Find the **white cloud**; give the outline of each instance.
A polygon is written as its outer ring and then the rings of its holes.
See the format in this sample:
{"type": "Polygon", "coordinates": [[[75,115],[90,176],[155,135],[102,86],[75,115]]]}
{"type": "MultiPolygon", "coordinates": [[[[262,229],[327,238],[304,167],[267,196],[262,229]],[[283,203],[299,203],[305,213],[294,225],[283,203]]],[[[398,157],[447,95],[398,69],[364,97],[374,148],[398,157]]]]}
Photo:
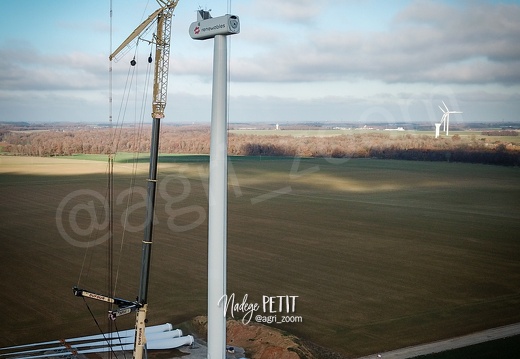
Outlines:
{"type": "MultiPolygon", "coordinates": [[[[484,1],[398,1],[407,6],[399,8],[382,1],[353,1],[337,2],[253,0],[240,3],[234,13],[240,16],[242,23],[241,34],[230,38],[231,112],[233,120],[272,121],[295,121],[345,120],[377,118],[438,121],[437,104],[444,100],[464,111],[464,118],[485,118],[495,115],[507,120],[515,119],[520,110],[520,47],[516,45],[520,34],[520,8],[518,4],[493,3],[484,1]],[[367,11],[370,6],[391,7],[389,11],[367,11]],[[356,16],[358,22],[348,25],[356,16]],[[373,25],[382,20],[384,25],[373,25]]],[[[105,23],[84,18],[75,28],[71,22],[55,21],[58,31],[51,36],[52,48],[40,44],[32,37],[0,42],[0,113],[11,116],[19,108],[39,114],[56,114],[67,117],[63,108],[70,108],[83,112],[85,117],[103,120],[108,109],[108,63],[104,40],[92,45],[85,46],[87,38],[100,39],[99,32],[106,32],[105,23]],[[66,27],[72,28],[67,37],[79,36],[60,50],[60,44],[66,37],[60,33],[66,27]]],[[[211,41],[197,42],[190,39],[186,29],[194,17],[193,11],[181,8],[175,23],[171,60],[167,120],[188,122],[209,120],[213,45],[211,41]]],[[[128,58],[114,64],[114,102],[118,101],[128,80],[143,86],[149,47],[145,46],[138,56],[138,80],[127,77],[129,71],[128,58]]]]}
{"type": "MultiPolygon", "coordinates": [[[[391,83],[396,82],[412,83],[418,82],[457,83],[474,84],[492,82],[507,84],[518,84],[520,77],[520,46],[516,46],[520,33],[520,6],[516,5],[469,2],[451,5],[425,0],[412,2],[409,6],[396,16],[388,31],[361,33],[339,29],[312,32],[300,30],[296,36],[280,37],[277,42],[264,47],[262,52],[256,51],[253,56],[238,51],[234,51],[236,80],[241,81],[342,81],[354,78],[377,79],[391,83]]],[[[304,3],[302,8],[311,9],[310,3],[304,3]]]]}
{"type": "Polygon", "coordinates": [[[17,47],[0,47],[0,89],[19,90],[29,91],[34,90],[61,90],[96,89],[106,82],[107,76],[103,76],[103,72],[107,73],[108,67],[104,69],[102,64],[107,64],[100,55],[93,55],[79,52],[62,55],[49,55],[43,54],[31,46],[21,46],[17,47]]]}
{"type": "Polygon", "coordinates": [[[315,21],[317,15],[321,13],[328,2],[329,1],[324,1],[318,2],[314,0],[286,0],[282,1],[276,0],[254,0],[252,7],[252,12],[262,20],[267,22],[274,21],[280,21],[286,24],[293,23],[311,23],[315,21]]]}

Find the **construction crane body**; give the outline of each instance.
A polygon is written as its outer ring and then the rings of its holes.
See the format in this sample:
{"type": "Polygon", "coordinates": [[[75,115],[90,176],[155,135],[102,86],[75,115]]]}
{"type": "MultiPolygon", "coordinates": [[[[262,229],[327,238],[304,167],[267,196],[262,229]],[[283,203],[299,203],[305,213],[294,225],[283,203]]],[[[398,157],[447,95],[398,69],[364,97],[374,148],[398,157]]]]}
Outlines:
{"type": "MultiPolygon", "coordinates": [[[[130,301],[106,296],[75,287],[73,289],[74,294],[79,297],[85,297],[117,305],[119,309],[109,311],[109,317],[114,320],[119,316],[136,312],[135,336],[133,358],[142,359],[146,343],[145,330],[148,302],[147,298],[153,226],[154,209],[157,178],[157,162],[158,154],[160,121],[164,116],[164,111],[166,106],[169,63],[171,28],[171,22],[174,10],[180,0],[157,0],[160,7],[136,28],[128,37],[109,57],[110,62],[134,41],[150,27],[153,22],[157,20],[157,31],[152,40],[143,40],[156,45],[155,55],[152,109],[152,143],[150,153],[150,164],[147,193],[148,198],[146,212],[146,217],[142,247],[142,260],[139,294],[136,301],[130,301]]],[[[135,65],[135,58],[130,64],[135,65]]]]}

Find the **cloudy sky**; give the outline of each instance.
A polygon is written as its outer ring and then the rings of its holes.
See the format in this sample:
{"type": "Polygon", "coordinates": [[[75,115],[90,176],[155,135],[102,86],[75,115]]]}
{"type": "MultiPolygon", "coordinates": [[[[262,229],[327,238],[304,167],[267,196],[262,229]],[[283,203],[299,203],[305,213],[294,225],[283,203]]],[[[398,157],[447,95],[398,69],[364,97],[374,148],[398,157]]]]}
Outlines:
{"type": "MultiPolygon", "coordinates": [[[[450,109],[464,112],[450,118],[452,122],[520,121],[520,1],[462,0],[285,0],[199,1],[180,0],[173,19],[168,101],[165,121],[180,123],[210,123],[213,40],[196,41],[189,38],[188,29],[199,8],[210,9],[214,17],[230,12],[240,17],[241,33],[228,38],[230,63],[229,116],[231,122],[348,122],[362,124],[372,122],[438,122],[442,114],[438,107],[444,100],[450,109]]],[[[24,121],[33,122],[72,121],[108,123],[109,109],[109,54],[159,5],[153,0],[112,0],[112,48],[110,42],[110,0],[0,0],[0,121],[24,121]]],[[[124,110],[126,118],[139,117],[142,110],[138,108],[146,88],[147,60],[151,46],[142,40],[113,66],[114,119],[124,110]],[[129,62],[136,55],[135,77],[129,76],[129,62]],[[125,86],[132,89],[128,104],[123,96],[125,86]]],[[[145,110],[147,117],[150,112],[148,99],[145,110]]]]}

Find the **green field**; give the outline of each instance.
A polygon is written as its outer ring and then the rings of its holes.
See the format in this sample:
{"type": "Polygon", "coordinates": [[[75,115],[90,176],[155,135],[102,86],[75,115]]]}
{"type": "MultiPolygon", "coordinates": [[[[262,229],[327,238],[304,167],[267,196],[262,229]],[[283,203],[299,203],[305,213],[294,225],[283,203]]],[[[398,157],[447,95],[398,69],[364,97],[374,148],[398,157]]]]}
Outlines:
{"type": "MultiPolygon", "coordinates": [[[[301,316],[303,322],[280,325],[282,329],[351,357],[359,356],[446,338],[520,321],[520,169],[485,165],[360,159],[344,160],[235,157],[229,168],[228,242],[228,294],[234,293],[240,301],[246,293],[250,302],[261,302],[262,296],[297,295],[295,315],[301,316]]],[[[1,222],[0,227],[2,275],[0,304],[5,311],[0,331],[0,346],[98,333],[83,300],[72,296],[71,286],[77,284],[104,293],[106,286],[106,243],[85,250],[76,244],[95,240],[105,233],[91,230],[89,210],[103,205],[89,190],[105,194],[107,182],[103,162],[74,159],[1,158],[0,163],[1,222]],[[63,232],[73,234],[72,219],[77,223],[76,232],[92,233],[89,237],[72,236],[76,242],[64,239],[63,232]]],[[[207,268],[207,156],[164,156],[160,168],[150,293],[150,325],[165,322],[179,323],[206,312],[207,268]]],[[[114,267],[118,269],[117,296],[133,300],[137,293],[142,235],[138,230],[144,209],[145,163],[138,165],[135,181],[140,190],[127,191],[134,178],[125,158],[116,158],[116,169],[114,267]],[[123,212],[130,214],[123,242],[121,232],[123,212]]],[[[118,318],[118,329],[133,327],[133,316],[118,318]]],[[[89,302],[102,322],[106,306],[89,302]]]]}

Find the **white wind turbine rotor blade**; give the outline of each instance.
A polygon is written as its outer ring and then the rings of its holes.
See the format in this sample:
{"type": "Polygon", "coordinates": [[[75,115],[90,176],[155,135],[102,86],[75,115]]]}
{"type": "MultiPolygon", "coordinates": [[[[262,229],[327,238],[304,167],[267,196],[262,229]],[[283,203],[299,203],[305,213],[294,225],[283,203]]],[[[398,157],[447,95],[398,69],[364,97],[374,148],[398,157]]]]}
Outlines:
{"type": "MultiPolygon", "coordinates": [[[[100,347],[111,346],[116,347],[122,345],[133,344],[136,337],[132,336],[130,337],[120,338],[107,341],[106,340],[100,341],[83,343],[79,344],[73,344],[72,347],[73,349],[84,347],[100,347]]],[[[168,339],[182,337],[182,332],[179,328],[179,330],[168,331],[148,334],[146,337],[148,341],[152,341],[168,339]]]]}
{"type": "MultiPolygon", "coordinates": [[[[69,344],[73,350],[81,350],[78,348],[86,348],[99,347],[125,345],[134,343],[135,338],[133,335],[126,337],[118,337],[120,338],[102,340],[69,344]]],[[[174,338],[181,337],[183,333],[179,328],[175,330],[158,332],[147,332],[147,340],[151,341],[174,338]]],[[[65,350],[64,342],[61,346],[48,347],[44,347],[36,349],[1,354],[0,356],[14,356],[26,355],[33,353],[41,353],[47,351],[52,351],[65,350]]]]}
{"type": "Polygon", "coordinates": [[[445,123],[446,117],[446,115],[448,114],[444,113],[441,119],[441,124],[445,123]]]}
{"type": "MultiPolygon", "coordinates": [[[[443,125],[443,131],[447,131],[446,132],[447,137],[449,133],[449,117],[450,113],[457,114],[463,113],[460,111],[450,111],[444,101],[441,101],[444,107],[443,109],[440,105],[438,106],[443,113],[443,115],[441,119],[440,125],[443,125]]],[[[436,136],[437,138],[437,133],[436,136]]]]}
{"type": "MultiPolygon", "coordinates": [[[[146,343],[146,347],[150,350],[171,349],[186,345],[191,345],[194,340],[193,336],[188,335],[186,336],[166,339],[152,340],[146,343]]],[[[82,354],[99,353],[113,351],[129,351],[133,350],[133,344],[126,344],[122,345],[109,346],[73,351],[73,353],[82,354]]],[[[60,352],[57,352],[18,358],[16,359],[35,359],[66,356],[72,354],[72,351],[64,351],[60,352]]]]}
{"type": "Polygon", "coordinates": [[[67,350],[68,351],[55,352],[38,355],[33,355],[25,357],[19,357],[16,359],[39,359],[43,358],[62,357],[69,356],[72,354],[80,354],[99,353],[111,351],[131,351],[133,348],[133,344],[129,344],[127,345],[120,345],[112,347],[102,347],[93,349],[89,349],[77,351],[72,352],[67,350]]]}
{"type": "Polygon", "coordinates": [[[445,131],[446,125],[446,121],[445,123],[447,112],[440,106],[439,105],[440,110],[444,113],[443,114],[441,118],[441,122],[440,120],[441,125],[443,125],[443,131],[445,131]]]}
{"type": "MultiPolygon", "coordinates": [[[[100,339],[110,339],[124,337],[131,337],[135,336],[135,329],[130,329],[117,332],[113,332],[104,334],[99,334],[87,336],[72,338],[65,339],[65,342],[69,342],[86,341],[100,339]]],[[[0,348],[0,351],[11,351],[15,349],[27,348],[32,347],[49,345],[56,344],[60,344],[63,342],[59,340],[52,340],[54,341],[41,342],[0,348]]],[[[145,328],[145,334],[147,335],[158,332],[173,331],[173,326],[169,323],[164,323],[166,324],[152,326],[145,328]]],[[[0,354],[0,356],[6,355],[8,354],[0,354]]]]}

